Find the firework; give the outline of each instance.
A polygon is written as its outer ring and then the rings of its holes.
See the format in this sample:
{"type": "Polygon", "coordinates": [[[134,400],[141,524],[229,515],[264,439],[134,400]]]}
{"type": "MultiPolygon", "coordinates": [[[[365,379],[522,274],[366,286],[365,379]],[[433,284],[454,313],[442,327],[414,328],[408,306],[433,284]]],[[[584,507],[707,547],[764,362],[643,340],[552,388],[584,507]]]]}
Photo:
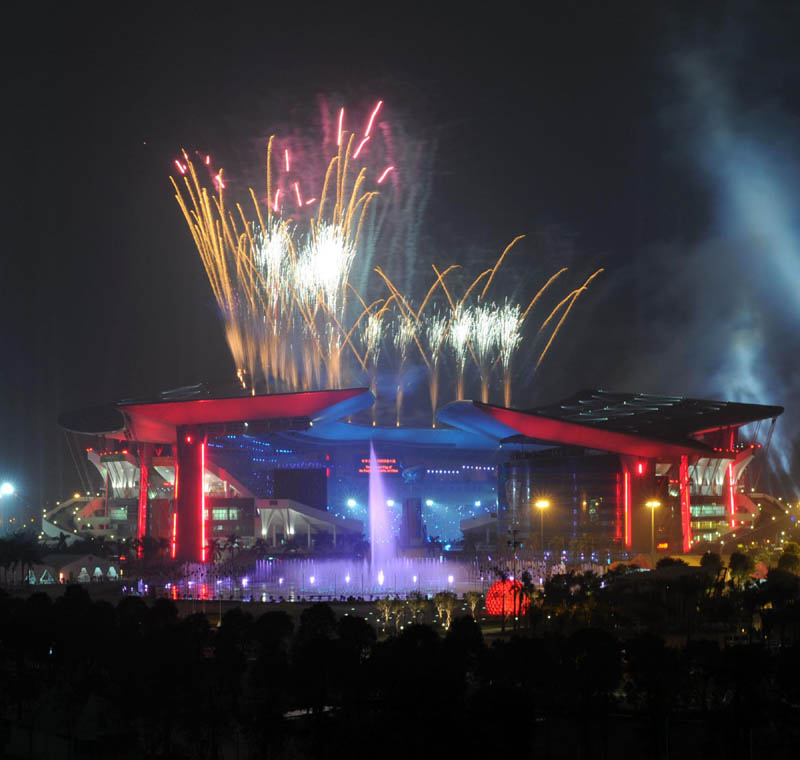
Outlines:
{"type": "MultiPolygon", "coordinates": [[[[342,108],[326,125],[322,154],[312,152],[303,144],[271,137],[267,143],[266,194],[261,198],[251,189],[248,204],[228,204],[226,174],[212,165],[209,154],[196,154],[209,177],[210,189],[200,180],[193,160],[185,150],[174,164],[179,176],[171,179],[179,204],[201,258],[220,312],[239,382],[254,394],[258,386],[274,391],[335,387],[367,378],[377,398],[379,369],[384,354],[390,353],[397,369],[395,424],[400,426],[406,366],[417,353],[428,372],[433,424],[439,403],[441,370],[445,346],[454,363],[455,398],[464,399],[466,368],[470,356],[479,370],[482,400],[487,402],[494,369],[499,366],[506,405],[510,405],[513,358],[522,341],[524,322],[564,269],[552,275],[525,308],[506,299],[500,306],[486,297],[509,253],[523,236],[515,237],[491,267],[479,273],[456,299],[449,284],[459,267],[432,268],[435,276],[417,307],[412,307],[411,270],[428,190],[426,183],[400,182],[398,167],[414,166],[406,151],[400,151],[384,117],[384,104],[380,100],[365,116],[355,132],[347,129],[352,117],[342,108]],[[396,287],[393,276],[372,263],[379,250],[393,266],[400,258],[407,264],[397,272],[405,289],[396,287]],[[369,305],[361,294],[376,286],[365,279],[371,270],[383,292],[373,292],[369,305]],[[405,256],[393,255],[405,244],[405,256]]],[[[558,302],[540,326],[536,338],[547,339],[536,364],[538,368],[579,296],[584,292],[600,270],[558,302]]],[[[377,425],[377,405],[372,420],[377,425]]]]}
{"type": "Polygon", "coordinates": [[[513,357],[522,339],[521,333],[520,306],[516,304],[509,304],[507,300],[498,311],[497,324],[497,342],[503,377],[504,401],[504,406],[510,407],[511,401],[511,370],[513,357]]]}
{"type": "Polygon", "coordinates": [[[483,403],[488,403],[489,385],[492,368],[498,346],[499,320],[499,310],[494,303],[478,305],[475,309],[472,323],[471,340],[473,346],[475,359],[479,371],[481,384],[481,399],[483,403]]]}
{"type": "MultiPolygon", "coordinates": [[[[378,360],[380,354],[383,335],[383,326],[384,309],[374,312],[370,311],[362,322],[361,340],[363,347],[363,358],[368,367],[368,371],[370,375],[370,388],[377,401],[378,390],[377,385],[378,360]]],[[[372,423],[374,427],[377,423],[377,402],[372,407],[372,423]]]]}
{"type": "Polygon", "coordinates": [[[446,317],[434,311],[424,321],[424,333],[427,343],[429,360],[428,364],[430,379],[429,388],[432,413],[432,427],[436,427],[436,411],[438,407],[440,358],[447,332],[449,321],[446,317]]]}
{"type": "Polygon", "coordinates": [[[412,319],[400,313],[395,320],[392,343],[398,361],[395,405],[396,413],[396,426],[399,427],[401,423],[401,413],[404,394],[404,380],[403,376],[409,350],[416,337],[416,325],[412,319]]]}
{"type": "Polygon", "coordinates": [[[462,306],[455,308],[448,335],[448,341],[453,353],[456,367],[456,400],[464,399],[464,372],[470,348],[470,341],[474,326],[474,315],[472,309],[462,306]]]}

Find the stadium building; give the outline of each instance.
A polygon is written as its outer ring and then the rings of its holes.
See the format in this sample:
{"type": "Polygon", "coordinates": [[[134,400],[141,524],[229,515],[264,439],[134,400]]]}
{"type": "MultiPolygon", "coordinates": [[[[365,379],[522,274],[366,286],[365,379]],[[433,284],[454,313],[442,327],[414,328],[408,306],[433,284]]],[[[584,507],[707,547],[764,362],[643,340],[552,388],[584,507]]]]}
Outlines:
{"type": "Polygon", "coordinates": [[[494,552],[517,548],[536,550],[559,543],[618,554],[650,548],[652,519],[660,549],[683,553],[703,542],[718,540],[734,527],[752,524],[759,512],[745,485],[744,473],[761,448],[742,434],[742,426],[778,418],[782,407],[688,399],[679,397],[585,391],[559,403],[528,410],[515,410],[472,401],[455,401],[439,409],[437,429],[375,427],[351,422],[375,402],[368,389],[351,389],[265,395],[221,395],[202,385],[162,393],[157,399],[118,402],[61,415],[60,425],[87,438],[86,454],[104,484],[99,496],[70,499],[44,515],[43,531],[52,536],[69,532],[158,541],[173,558],[185,561],[213,560],[215,540],[235,535],[246,544],[261,539],[270,547],[308,551],[355,545],[367,532],[369,475],[374,467],[381,473],[387,502],[401,545],[415,551],[434,538],[450,549],[463,539],[465,548],[494,552]],[[646,503],[660,505],[652,517],[646,503]]]}

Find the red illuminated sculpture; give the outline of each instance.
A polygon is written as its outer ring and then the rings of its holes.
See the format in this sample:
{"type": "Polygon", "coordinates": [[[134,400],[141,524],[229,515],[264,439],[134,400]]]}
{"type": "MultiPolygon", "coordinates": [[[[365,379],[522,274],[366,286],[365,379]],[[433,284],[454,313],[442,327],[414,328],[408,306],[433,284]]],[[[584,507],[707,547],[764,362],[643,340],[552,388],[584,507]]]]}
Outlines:
{"type": "Polygon", "coordinates": [[[516,614],[524,614],[530,606],[530,599],[524,594],[521,582],[517,580],[499,580],[490,587],[486,596],[486,610],[489,615],[498,616],[516,614]]]}

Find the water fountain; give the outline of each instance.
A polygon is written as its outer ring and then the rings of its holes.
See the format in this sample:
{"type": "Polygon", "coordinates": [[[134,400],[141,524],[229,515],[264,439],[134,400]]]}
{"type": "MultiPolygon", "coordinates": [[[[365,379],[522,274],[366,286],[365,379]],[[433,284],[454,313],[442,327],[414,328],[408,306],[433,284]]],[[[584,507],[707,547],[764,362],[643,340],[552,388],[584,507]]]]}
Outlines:
{"type": "Polygon", "coordinates": [[[388,595],[405,597],[414,592],[429,596],[445,590],[462,594],[468,590],[485,590],[491,580],[486,570],[473,561],[459,562],[439,554],[426,557],[407,557],[398,552],[392,528],[392,517],[374,448],[370,443],[369,492],[369,520],[370,554],[368,559],[298,557],[288,558],[279,554],[266,560],[256,561],[251,571],[236,577],[219,575],[215,565],[196,565],[175,583],[168,585],[172,595],[206,598],[214,597],[265,600],[332,599],[354,597],[371,598],[388,595]]]}
{"type": "Polygon", "coordinates": [[[370,443],[369,485],[368,494],[368,506],[370,537],[371,559],[370,565],[373,574],[384,573],[396,558],[395,543],[391,525],[391,519],[388,509],[383,482],[373,444],[370,443]]]}

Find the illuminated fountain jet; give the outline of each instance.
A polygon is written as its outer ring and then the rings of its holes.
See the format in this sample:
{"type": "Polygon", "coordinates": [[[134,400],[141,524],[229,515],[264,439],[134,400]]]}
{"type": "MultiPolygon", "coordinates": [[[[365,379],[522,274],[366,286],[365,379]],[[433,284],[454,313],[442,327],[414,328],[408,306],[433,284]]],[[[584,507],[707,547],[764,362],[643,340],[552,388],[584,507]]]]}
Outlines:
{"type": "Polygon", "coordinates": [[[387,571],[390,566],[394,564],[395,556],[395,545],[382,477],[379,471],[379,466],[373,445],[370,444],[369,499],[370,544],[371,548],[371,569],[372,575],[378,577],[387,571]]]}

